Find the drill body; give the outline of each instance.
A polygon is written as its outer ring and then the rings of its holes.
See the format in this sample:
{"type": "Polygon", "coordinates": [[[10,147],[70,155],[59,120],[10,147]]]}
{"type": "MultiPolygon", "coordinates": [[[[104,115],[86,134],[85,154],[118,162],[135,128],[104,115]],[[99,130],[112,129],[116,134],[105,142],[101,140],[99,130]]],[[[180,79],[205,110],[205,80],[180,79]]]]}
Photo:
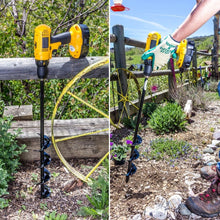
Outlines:
{"type": "Polygon", "coordinates": [[[189,41],[185,39],[181,41],[176,50],[176,53],[178,57],[177,62],[178,67],[183,70],[184,69],[189,67],[191,63],[194,51],[195,51],[195,45],[194,41],[189,41]]]}
{"type": "MultiPolygon", "coordinates": [[[[147,38],[145,50],[146,51],[156,46],[160,43],[161,39],[161,35],[157,32],[152,32],[154,33],[149,33],[147,38]]],[[[151,74],[152,70],[152,59],[151,57],[149,58],[144,61],[145,66],[144,64],[144,73],[145,77],[147,77],[151,74]]]]}
{"type": "Polygon", "coordinates": [[[88,54],[89,44],[89,30],[87,26],[83,24],[76,24],[71,27],[69,31],[51,37],[51,28],[45,24],[41,24],[35,28],[34,41],[34,52],[35,60],[37,67],[37,74],[40,79],[45,79],[48,74],[48,69],[47,67],[52,56],[53,51],[56,51],[60,46],[65,44],[69,44],[69,51],[71,56],[76,59],[84,57],[88,54]]]}

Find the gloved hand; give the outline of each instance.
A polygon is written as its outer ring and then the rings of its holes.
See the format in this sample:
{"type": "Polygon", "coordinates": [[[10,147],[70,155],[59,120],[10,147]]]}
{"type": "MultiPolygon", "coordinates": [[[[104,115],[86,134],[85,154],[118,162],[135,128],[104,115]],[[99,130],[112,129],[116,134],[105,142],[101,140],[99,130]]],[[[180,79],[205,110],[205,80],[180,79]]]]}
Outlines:
{"type": "Polygon", "coordinates": [[[157,70],[161,68],[163,65],[167,64],[169,60],[171,57],[172,55],[175,59],[176,58],[176,54],[175,52],[176,46],[178,46],[180,42],[175,41],[169,34],[158,46],[157,46],[147,51],[142,55],[142,59],[145,60],[150,57],[152,57],[152,64],[153,70],[157,70]]]}

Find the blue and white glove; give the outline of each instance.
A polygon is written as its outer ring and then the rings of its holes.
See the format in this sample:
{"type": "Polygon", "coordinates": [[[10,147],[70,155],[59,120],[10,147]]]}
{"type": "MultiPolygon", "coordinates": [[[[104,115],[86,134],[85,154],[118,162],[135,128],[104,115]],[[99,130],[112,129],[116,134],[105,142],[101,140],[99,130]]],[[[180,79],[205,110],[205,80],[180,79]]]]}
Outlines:
{"type": "Polygon", "coordinates": [[[163,66],[168,63],[168,62],[172,55],[175,59],[176,58],[176,54],[175,51],[180,42],[175,41],[170,35],[166,37],[165,37],[161,43],[157,46],[147,51],[142,55],[142,59],[145,60],[149,58],[150,57],[152,57],[152,64],[153,70],[157,70],[161,68],[163,66]]]}

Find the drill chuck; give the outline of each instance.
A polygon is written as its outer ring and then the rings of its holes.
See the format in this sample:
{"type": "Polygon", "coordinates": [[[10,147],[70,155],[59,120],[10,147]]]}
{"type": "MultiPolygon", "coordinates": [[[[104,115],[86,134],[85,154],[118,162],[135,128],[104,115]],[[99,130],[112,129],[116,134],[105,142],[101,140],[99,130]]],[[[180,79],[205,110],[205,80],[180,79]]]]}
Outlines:
{"type": "Polygon", "coordinates": [[[49,63],[49,60],[42,60],[38,61],[40,60],[35,60],[37,67],[37,74],[39,78],[39,79],[43,79],[47,78],[48,73],[48,69],[47,67],[49,63]]]}
{"type": "Polygon", "coordinates": [[[150,75],[152,71],[152,60],[150,59],[146,59],[144,62],[144,76],[146,77],[150,76],[150,75]]]}

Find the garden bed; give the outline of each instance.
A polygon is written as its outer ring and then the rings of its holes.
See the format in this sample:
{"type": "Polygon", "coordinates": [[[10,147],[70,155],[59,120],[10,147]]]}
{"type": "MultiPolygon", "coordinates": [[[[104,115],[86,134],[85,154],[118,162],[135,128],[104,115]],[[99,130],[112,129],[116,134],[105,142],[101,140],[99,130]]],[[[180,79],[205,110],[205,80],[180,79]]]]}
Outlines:
{"type": "MultiPolygon", "coordinates": [[[[46,184],[51,188],[51,196],[45,199],[40,199],[40,185],[36,185],[39,181],[40,171],[38,162],[32,163],[23,163],[20,167],[19,171],[15,174],[15,180],[9,184],[9,195],[3,197],[10,200],[8,207],[0,210],[0,219],[6,220],[15,220],[20,219],[24,220],[37,219],[41,220],[44,219],[47,213],[56,212],[56,214],[65,214],[69,217],[66,219],[86,219],[79,216],[78,213],[80,207],[90,205],[86,196],[91,194],[91,187],[80,181],[74,176],[68,172],[68,171],[59,160],[52,160],[51,163],[47,168],[51,174],[51,179],[46,184]]],[[[85,175],[95,166],[99,159],[73,159],[69,160],[70,164],[85,175]]],[[[92,174],[92,178],[96,178],[103,166],[100,166],[96,172],[92,174]]]]}
{"type": "MultiPolygon", "coordinates": [[[[203,165],[202,158],[203,151],[206,146],[212,142],[213,132],[218,129],[220,129],[220,99],[217,98],[209,103],[207,111],[201,110],[194,111],[194,114],[191,118],[190,124],[187,124],[187,131],[166,135],[157,135],[149,128],[145,128],[137,133],[144,139],[139,149],[140,156],[137,160],[133,161],[137,168],[137,172],[131,177],[128,183],[125,182],[125,175],[127,171],[128,162],[121,166],[115,166],[111,160],[111,170],[110,183],[111,189],[110,193],[111,205],[110,207],[111,219],[133,219],[134,215],[138,219],[151,219],[145,217],[145,209],[150,206],[154,206],[156,202],[157,196],[161,196],[167,199],[176,194],[180,195],[184,202],[189,196],[206,190],[210,183],[200,177],[200,170],[203,165]],[[146,156],[142,155],[149,146],[150,141],[160,137],[161,138],[171,138],[177,140],[183,140],[191,143],[194,150],[198,147],[198,152],[196,156],[192,154],[187,158],[183,159],[179,159],[177,164],[169,164],[165,161],[147,160],[146,156]],[[195,182],[190,186],[186,184],[187,178],[195,182]]],[[[112,127],[112,141],[117,144],[133,130],[124,128],[119,130],[114,130],[112,127]]],[[[177,211],[173,213],[175,215],[175,219],[188,219],[189,217],[180,216],[180,215],[177,211]]],[[[216,160],[218,161],[218,150],[215,151],[216,160]]],[[[168,212],[167,219],[173,219],[168,212]]]]}

